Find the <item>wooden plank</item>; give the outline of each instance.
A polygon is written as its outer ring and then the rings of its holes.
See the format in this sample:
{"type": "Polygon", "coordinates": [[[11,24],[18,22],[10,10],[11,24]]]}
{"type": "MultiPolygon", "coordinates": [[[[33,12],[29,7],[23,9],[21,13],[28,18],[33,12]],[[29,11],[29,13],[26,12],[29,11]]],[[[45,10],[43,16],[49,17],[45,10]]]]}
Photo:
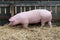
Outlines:
{"type": "Polygon", "coordinates": [[[11,17],[9,16],[0,16],[0,19],[9,19],[11,17]]]}
{"type": "Polygon", "coordinates": [[[52,21],[59,21],[60,23],[60,18],[56,18],[52,19],[52,21]]]}

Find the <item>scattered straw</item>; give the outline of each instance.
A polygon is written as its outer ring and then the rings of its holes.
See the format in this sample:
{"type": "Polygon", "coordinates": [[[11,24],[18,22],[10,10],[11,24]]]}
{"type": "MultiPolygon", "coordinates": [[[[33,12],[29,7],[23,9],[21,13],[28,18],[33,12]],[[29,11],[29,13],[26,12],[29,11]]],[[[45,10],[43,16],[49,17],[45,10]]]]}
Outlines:
{"type": "Polygon", "coordinates": [[[17,26],[13,27],[9,27],[8,25],[3,25],[5,26],[0,26],[0,40],[60,40],[60,27],[57,26],[52,28],[51,31],[49,27],[45,27],[41,28],[38,26],[36,27],[35,25],[33,28],[33,26],[29,29],[33,29],[33,31],[28,30],[21,28],[17,26]]]}

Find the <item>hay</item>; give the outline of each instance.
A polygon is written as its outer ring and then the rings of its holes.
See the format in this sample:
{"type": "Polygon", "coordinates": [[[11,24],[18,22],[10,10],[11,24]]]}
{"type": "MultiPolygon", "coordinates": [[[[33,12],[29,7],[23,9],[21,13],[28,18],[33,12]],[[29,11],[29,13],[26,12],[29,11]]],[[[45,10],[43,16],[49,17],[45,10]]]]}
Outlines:
{"type": "Polygon", "coordinates": [[[0,26],[0,40],[60,40],[60,27],[54,27],[51,29],[48,27],[43,27],[43,29],[38,26],[39,27],[33,27],[33,25],[31,29],[33,29],[33,31],[28,31],[30,30],[23,29],[19,27],[8,27],[8,25],[3,25],[5,26],[0,26]]]}

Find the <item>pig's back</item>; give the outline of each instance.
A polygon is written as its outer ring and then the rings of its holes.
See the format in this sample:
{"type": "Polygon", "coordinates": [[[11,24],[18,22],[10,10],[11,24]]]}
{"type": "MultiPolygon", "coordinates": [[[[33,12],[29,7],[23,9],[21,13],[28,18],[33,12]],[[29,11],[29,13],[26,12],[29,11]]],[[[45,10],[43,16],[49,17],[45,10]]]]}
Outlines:
{"type": "Polygon", "coordinates": [[[21,14],[21,18],[22,16],[24,19],[29,21],[29,23],[35,23],[39,22],[41,18],[40,17],[40,13],[36,10],[31,10],[33,11],[29,11],[21,14]]]}

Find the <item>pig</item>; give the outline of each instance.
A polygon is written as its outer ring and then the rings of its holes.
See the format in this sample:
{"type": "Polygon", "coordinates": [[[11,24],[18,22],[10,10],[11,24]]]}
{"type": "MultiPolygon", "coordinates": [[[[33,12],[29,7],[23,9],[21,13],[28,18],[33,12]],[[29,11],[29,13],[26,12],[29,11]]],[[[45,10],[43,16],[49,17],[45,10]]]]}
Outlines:
{"type": "Polygon", "coordinates": [[[51,12],[53,11],[49,11],[46,9],[35,9],[37,10],[33,10],[24,12],[18,13],[10,18],[9,21],[11,22],[7,25],[12,26],[19,24],[22,24],[23,28],[28,28],[28,25],[31,24],[41,22],[41,27],[43,27],[47,21],[50,27],[52,27],[52,22],[51,24],[52,16],[51,12]]]}

